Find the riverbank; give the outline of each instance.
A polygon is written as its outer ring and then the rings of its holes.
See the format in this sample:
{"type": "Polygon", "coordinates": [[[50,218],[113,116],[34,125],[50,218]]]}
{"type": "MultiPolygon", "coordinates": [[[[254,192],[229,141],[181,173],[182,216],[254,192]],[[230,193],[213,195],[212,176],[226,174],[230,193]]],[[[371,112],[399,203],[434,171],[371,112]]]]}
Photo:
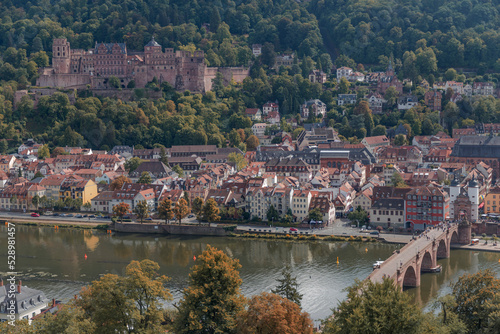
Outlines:
{"type": "Polygon", "coordinates": [[[451,248],[454,249],[471,250],[475,251],[492,252],[499,252],[500,254],[500,244],[497,244],[495,247],[493,243],[489,242],[488,244],[480,243],[481,244],[471,245],[451,245],[451,248]]]}
{"type": "Polygon", "coordinates": [[[39,218],[30,218],[9,217],[3,217],[0,219],[0,223],[4,224],[8,222],[14,223],[18,225],[54,227],[55,226],[66,228],[73,228],[96,229],[106,229],[110,224],[103,222],[87,222],[63,220],[54,221],[54,220],[45,219],[39,220],[39,218]]]}
{"type": "Polygon", "coordinates": [[[267,233],[250,233],[247,232],[243,233],[230,233],[228,236],[239,238],[255,239],[276,240],[282,240],[305,241],[337,241],[346,242],[350,241],[357,242],[375,242],[379,241],[375,238],[358,236],[346,236],[324,235],[319,235],[311,234],[307,235],[301,234],[297,235],[289,234],[267,233]]]}

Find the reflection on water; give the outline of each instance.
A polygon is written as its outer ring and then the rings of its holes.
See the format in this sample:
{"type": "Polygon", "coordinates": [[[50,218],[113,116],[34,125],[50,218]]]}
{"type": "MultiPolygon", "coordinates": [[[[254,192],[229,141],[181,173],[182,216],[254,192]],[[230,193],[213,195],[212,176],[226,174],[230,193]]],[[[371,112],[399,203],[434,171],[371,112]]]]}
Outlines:
{"type": "MultiPolygon", "coordinates": [[[[189,270],[194,263],[193,256],[198,256],[208,244],[220,249],[241,262],[240,276],[243,280],[242,291],[247,297],[274,288],[284,265],[289,264],[297,278],[303,298],[302,307],[316,320],[329,316],[333,307],[347,295],[344,289],[352,284],[355,279],[365,279],[371,271],[373,262],[389,257],[398,246],[384,244],[336,242],[295,242],[214,237],[175,237],[128,235],[111,235],[94,231],[17,226],[17,270],[23,273],[25,284],[43,290],[49,298],[68,300],[78,293],[82,286],[106,273],[123,274],[125,266],[132,260],[152,259],[160,264],[162,273],[172,278],[168,285],[176,301],[181,297],[181,292],[187,285],[189,270]]],[[[498,254],[481,253],[477,255],[467,251],[453,251],[451,259],[440,260],[444,271],[440,274],[427,274],[422,276],[422,287],[409,291],[418,303],[425,304],[437,295],[444,293],[446,285],[465,271],[476,271],[485,267],[497,266],[498,254]]],[[[6,264],[6,229],[2,226],[0,230],[5,237],[0,238],[0,262],[6,264]]],[[[2,264],[0,271],[7,271],[2,264]]]]}

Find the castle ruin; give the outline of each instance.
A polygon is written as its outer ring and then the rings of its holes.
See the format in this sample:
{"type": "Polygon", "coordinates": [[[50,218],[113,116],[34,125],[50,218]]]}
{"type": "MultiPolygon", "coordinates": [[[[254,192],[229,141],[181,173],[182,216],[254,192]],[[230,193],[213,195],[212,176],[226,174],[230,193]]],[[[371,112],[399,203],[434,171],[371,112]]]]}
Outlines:
{"type": "Polygon", "coordinates": [[[203,93],[212,89],[212,81],[218,72],[222,73],[225,85],[232,81],[241,82],[249,75],[249,69],[244,67],[227,67],[223,68],[209,67],[205,64],[203,51],[196,51],[192,53],[188,51],[175,51],[171,48],[167,48],[163,51],[162,46],[153,39],[145,46],[143,52],[128,51],[125,43],[96,43],[95,48],[91,50],[71,49],[70,44],[65,38],[58,38],[53,40],[52,55],[52,67],[40,69],[40,75],[37,81],[37,86],[48,87],[84,89],[88,87],[98,90],[111,88],[108,81],[111,76],[119,78],[121,88],[126,88],[130,81],[134,80],[136,88],[143,88],[155,78],[160,83],[167,82],[179,91],[188,90],[192,92],[203,93]]]}

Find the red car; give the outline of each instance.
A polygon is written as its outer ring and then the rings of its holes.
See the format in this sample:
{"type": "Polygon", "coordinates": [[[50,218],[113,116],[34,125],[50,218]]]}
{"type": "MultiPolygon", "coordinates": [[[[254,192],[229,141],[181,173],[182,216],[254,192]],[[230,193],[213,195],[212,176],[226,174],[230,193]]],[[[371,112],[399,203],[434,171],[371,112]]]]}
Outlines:
{"type": "Polygon", "coordinates": [[[40,214],[34,212],[30,215],[33,217],[40,217],[40,214]]]}
{"type": "Polygon", "coordinates": [[[290,230],[291,232],[295,232],[299,230],[296,228],[290,228],[290,230]]]}

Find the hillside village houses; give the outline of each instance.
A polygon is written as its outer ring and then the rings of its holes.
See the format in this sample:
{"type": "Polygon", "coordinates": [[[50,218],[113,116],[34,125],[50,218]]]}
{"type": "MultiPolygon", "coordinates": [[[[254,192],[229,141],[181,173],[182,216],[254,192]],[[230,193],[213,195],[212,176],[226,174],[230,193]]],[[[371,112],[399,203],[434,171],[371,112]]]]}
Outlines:
{"type": "MultiPolygon", "coordinates": [[[[198,196],[203,199],[214,198],[219,205],[227,210],[232,207],[233,217],[266,221],[272,205],[282,219],[288,215],[294,224],[309,223],[309,211],[317,207],[323,218],[319,226],[330,224],[336,217],[344,217],[358,207],[370,213],[371,224],[384,227],[420,229],[446,219],[469,216],[472,221],[479,221],[483,212],[495,212],[494,199],[497,190],[494,186],[499,164],[490,165],[490,157],[486,161],[451,163],[451,159],[480,152],[461,148],[462,142],[445,135],[414,137],[414,145],[394,147],[386,136],[366,137],[359,145],[343,144],[335,135],[329,143],[328,136],[320,137],[329,128],[313,127],[311,135],[320,136],[313,149],[305,147],[297,150],[307,136],[307,130],[295,140],[289,139],[286,152],[279,146],[259,147],[254,157],[247,154],[248,166],[238,171],[227,159],[228,154],[237,151],[209,146],[174,146],[165,150],[169,159],[169,166],[155,159],[158,153],[153,151],[116,148],[111,151],[121,154],[98,153],[87,154],[88,150],[70,150],[78,154],[70,154],[38,161],[24,161],[21,155],[3,156],[5,180],[0,191],[0,209],[5,211],[36,210],[32,200],[36,196],[54,201],[80,200],[81,210],[111,214],[115,205],[126,202],[132,210],[141,201],[146,201],[153,216],[157,215],[157,208],[163,198],[171,198],[175,202],[187,195],[191,201],[198,196]],[[172,169],[172,163],[181,164],[181,159],[197,159],[197,167],[181,178],[172,169]],[[120,154],[130,157],[135,155],[148,158],[134,171],[128,174],[124,167],[126,159],[120,154]],[[120,175],[128,176],[132,181],[115,190],[109,189],[109,184],[120,175]],[[396,172],[410,188],[401,188],[405,193],[398,192],[391,183],[396,172]],[[144,171],[152,177],[152,185],[135,183],[144,171]],[[34,177],[33,170],[40,170],[37,165],[42,165],[45,172],[39,177],[34,177]],[[437,152],[448,152],[443,158],[435,159],[437,152]],[[380,186],[393,190],[380,193],[380,186]],[[218,156],[221,162],[208,162],[218,156]],[[24,177],[30,169],[32,178],[24,177]],[[364,149],[367,155],[359,154],[364,149]]],[[[254,126],[262,124],[262,129],[256,134],[261,135],[270,124],[257,122],[254,126]]],[[[486,125],[478,130],[496,128],[486,125]]]]}

